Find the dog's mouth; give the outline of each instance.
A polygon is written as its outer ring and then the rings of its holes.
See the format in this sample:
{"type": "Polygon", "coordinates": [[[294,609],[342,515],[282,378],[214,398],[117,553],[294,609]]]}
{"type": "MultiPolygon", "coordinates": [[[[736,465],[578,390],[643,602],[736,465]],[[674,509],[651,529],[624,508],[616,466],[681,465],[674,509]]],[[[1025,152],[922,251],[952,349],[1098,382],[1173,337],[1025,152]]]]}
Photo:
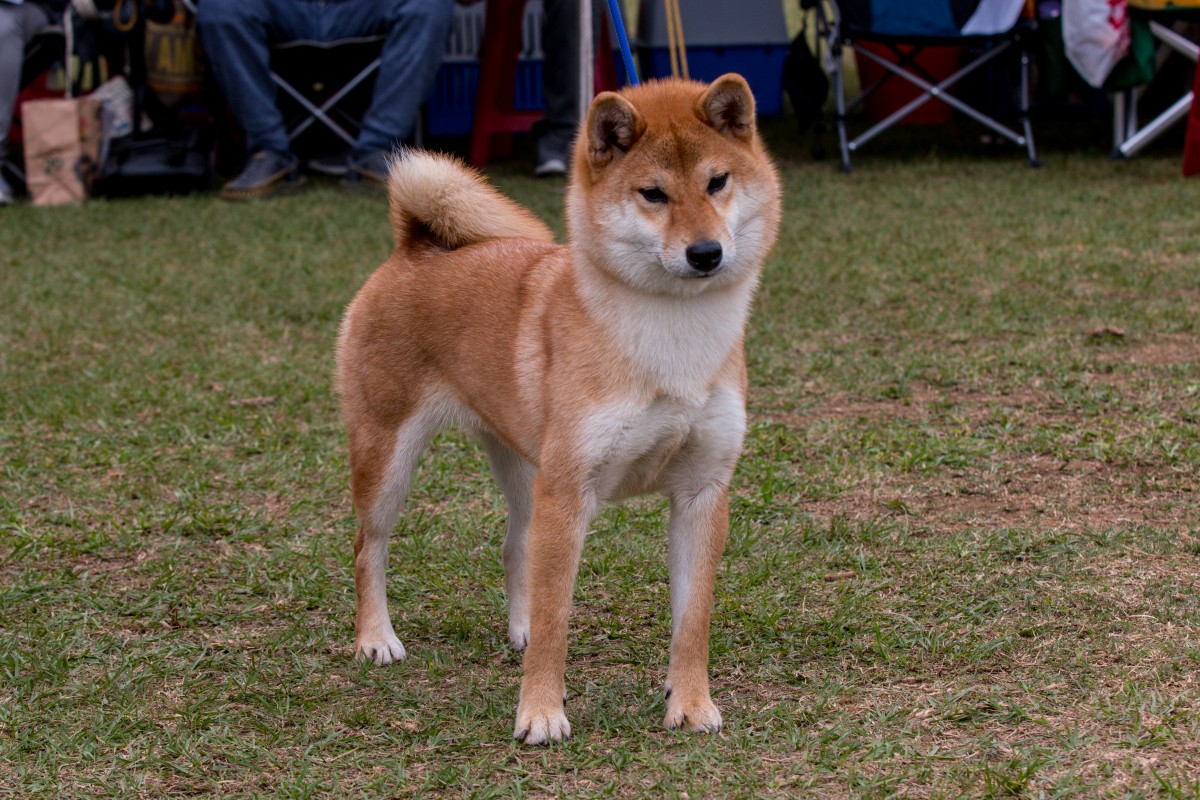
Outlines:
{"type": "Polygon", "coordinates": [[[664,273],[672,279],[690,282],[704,282],[725,274],[732,265],[729,261],[723,261],[717,265],[710,268],[698,268],[694,265],[681,261],[677,261],[664,258],[659,261],[659,266],[664,273]]]}

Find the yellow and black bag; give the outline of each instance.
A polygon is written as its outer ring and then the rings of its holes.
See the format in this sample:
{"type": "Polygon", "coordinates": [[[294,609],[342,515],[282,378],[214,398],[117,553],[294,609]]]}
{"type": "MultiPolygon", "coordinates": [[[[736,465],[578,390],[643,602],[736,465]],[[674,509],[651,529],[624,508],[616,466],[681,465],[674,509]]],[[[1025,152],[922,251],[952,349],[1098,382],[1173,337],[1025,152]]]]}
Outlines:
{"type": "Polygon", "coordinates": [[[146,84],[164,108],[171,109],[202,101],[204,85],[204,67],[196,34],[194,16],[176,1],[173,15],[168,22],[158,22],[148,17],[145,26],[145,50],[146,84]]]}

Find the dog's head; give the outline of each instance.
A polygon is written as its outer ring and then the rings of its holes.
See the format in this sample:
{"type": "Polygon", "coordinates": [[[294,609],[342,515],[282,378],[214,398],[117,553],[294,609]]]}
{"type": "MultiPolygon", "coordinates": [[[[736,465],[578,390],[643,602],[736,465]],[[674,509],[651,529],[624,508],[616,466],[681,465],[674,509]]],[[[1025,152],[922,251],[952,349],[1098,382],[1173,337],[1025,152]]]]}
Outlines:
{"type": "Polygon", "coordinates": [[[708,85],[684,80],[652,81],[617,93],[603,92],[594,99],[576,142],[568,198],[568,221],[573,247],[592,264],[612,278],[644,293],[687,296],[755,279],[777,235],[780,215],[779,181],[757,133],[754,98],[743,77],[728,73],[708,85]]]}

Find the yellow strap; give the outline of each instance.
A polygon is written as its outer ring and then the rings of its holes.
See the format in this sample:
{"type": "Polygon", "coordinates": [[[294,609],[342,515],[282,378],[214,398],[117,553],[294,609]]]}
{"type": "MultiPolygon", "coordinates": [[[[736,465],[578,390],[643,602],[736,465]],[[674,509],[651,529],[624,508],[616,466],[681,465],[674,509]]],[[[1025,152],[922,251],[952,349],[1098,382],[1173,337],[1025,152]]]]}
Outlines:
{"type": "Polygon", "coordinates": [[[678,42],[678,48],[682,77],[690,80],[690,76],[683,30],[683,26],[680,8],[680,0],[671,0],[674,10],[678,42]]]}
{"type": "Polygon", "coordinates": [[[674,17],[671,11],[671,0],[663,0],[664,4],[664,12],[667,29],[668,49],[669,60],[672,76],[678,77],[677,57],[676,48],[676,37],[674,27],[674,17]]]}
{"type": "Polygon", "coordinates": [[[682,18],[680,13],[679,0],[664,0],[668,37],[669,59],[671,64],[672,76],[677,77],[690,78],[683,32],[682,18]]]}

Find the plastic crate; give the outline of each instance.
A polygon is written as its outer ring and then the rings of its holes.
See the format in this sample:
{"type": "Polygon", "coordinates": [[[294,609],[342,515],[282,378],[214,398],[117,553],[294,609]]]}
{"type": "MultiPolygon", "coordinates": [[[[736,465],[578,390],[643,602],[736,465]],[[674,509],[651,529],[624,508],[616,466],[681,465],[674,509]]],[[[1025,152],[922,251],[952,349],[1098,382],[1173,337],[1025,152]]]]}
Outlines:
{"type": "MultiPolygon", "coordinates": [[[[743,45],[687,46],[687,58],[690,77],[695,80],[710,81],[726,73],[732,72],[740,74],[747,80],[755,96],[757,114],[764,116],[780,115],[783,110],[783,90],[782,81],[783,65],[790,47],[781,45],[743,45]]],[[[671,76],[669,49],[665,47],[640,47],[639,60],[643,78],[671,76]]]]}
{"type": "MultiPolygon", "coordinates": [[[[431,136],[464,136],[471,131],[479,77],[478,58],[487,4],[482,2],[466,6],[455,4],[454,22],[434,85],[426,105],[426,132],[431,136]]],[[[514,104],[520,110],[537,110],[543,108],[542,89],[542,61],[541,34],[544,12],[541,0],[529,0],[525,7],[523,42],[517,68],[514,104]]]]}
{"type": "MultiPolygon", "coordinates": [[[[433,91],[427,101],[426,110],[426,132],[431,136],[467,136],[471,130],[480,71],[479,64],[473,61],[443,63],[438,73],[433,91]]],[[[520,60],[517,68],[514,106],[522,110],[537,110],[543,108],[541,75],[542,61],[520,60]]]]}
{"type": "MultiPolygon", "coordinates": [[[[757,112],[761,115],[776,115],[783,112],[782,70],[790,46],[783,6],[778,0],[743,0],[736,4],[721,0],[679,0],[689,75],[695,80],[710,81],[727,72],[737,73],[745,77],[755,95],[757,112]]],[[[637,35],[640,66],[644,78],[671,76],[665,8],[661,0],[640,0],[637,35]]]]}

